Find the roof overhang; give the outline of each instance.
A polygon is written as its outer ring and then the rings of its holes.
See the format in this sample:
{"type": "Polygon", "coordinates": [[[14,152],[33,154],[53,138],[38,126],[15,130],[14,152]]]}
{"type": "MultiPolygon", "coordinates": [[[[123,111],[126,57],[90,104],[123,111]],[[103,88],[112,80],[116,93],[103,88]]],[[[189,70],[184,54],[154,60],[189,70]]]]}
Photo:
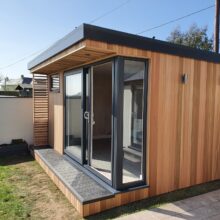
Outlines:
{"type": "Polygon", "coordinates": [[[28,63],[28,69],[32,72],[47,73],[51,73],[77,66],[79,66],[89,62],[105,58],[117,54],[109,48],[100,48],[92,47],[87,45],[87,40],[91,40],[110,44],[114,44],[134,48],[168,54],[191,58],[208,61],[211,62],[220,63],[220,55],[216,53],[205,51],[171,43],[136,35],[113,30],[95,26],[87,24],[83,24],[64,37],[34,59],[28,63]]]}
{"type": "Polygon", "coordinates": [[[114,56],[115,53],[111,50],[103,49],[92,47],[88,45],[86,40],[84,40],[59,53],[37,65],[30,69],[32,73],[43,73],[45,74],[56,73],[60,71],[78,67],[87,64],[91,62],[97,61],[104,58],[108,58],[109,57],[114,56]]]}

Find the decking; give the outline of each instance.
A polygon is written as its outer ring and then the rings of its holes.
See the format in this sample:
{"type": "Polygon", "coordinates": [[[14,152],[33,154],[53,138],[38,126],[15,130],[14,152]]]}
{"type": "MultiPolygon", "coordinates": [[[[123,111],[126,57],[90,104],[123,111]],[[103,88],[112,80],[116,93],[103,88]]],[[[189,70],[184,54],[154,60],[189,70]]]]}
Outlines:
{"type": "Polygon", "coordinates": [[[74,206],[80,214],[84,217],[90,215],[115,207],[135,201],[143,199],[148,197],[148,188],[143,188],[125,192],[119,192],[113,189],[104,183],[101,183],[88,174],[81,168],[76,164],[70,160],[69,160],[67,156],[58,154],[54,149],[48,147],[38,148],[32,149],[32,152],[35,158],[41,166],[46,172],[57,186],[65,195],[67,198],[74,206]]]}

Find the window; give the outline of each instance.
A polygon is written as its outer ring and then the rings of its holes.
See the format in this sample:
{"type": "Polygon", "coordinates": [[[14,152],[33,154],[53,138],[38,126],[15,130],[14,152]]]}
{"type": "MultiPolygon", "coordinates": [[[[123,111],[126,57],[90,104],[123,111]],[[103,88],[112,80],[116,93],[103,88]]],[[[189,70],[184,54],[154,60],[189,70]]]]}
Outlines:
{"type": "Polygon", "coordinates": [[[143,120],[144,110],[144,80],[145,66],[145,62],[140,61],[128,60],[124,60],[124,77],[123,100],[123,183],[127,183],[132,182],[139,181],[143,180],[143,128],[144,124],[143,120]]]}
{"type": "Polygon", "coordinates": [[[54,75],[51,75],[50,80],[50,90],[55,92],[59,92],[60,90],[60,78],[58,74],[54,75]]]}
{"type": "Polygon", "coordinates": [[[146,122],[147,100],[147,61],[142,59],[134,59],[121,57],[117,57],[115,65],[115,102],[114,112],[115,116],[114,125],[114,138],[116,138],[114,141],[114,167],[115,175],[113,175],[114,181],[114,187],[117,189],[125,189],[131,187],[138,186],[146,184],[146,122]]]}
{"type": "Polygon", "coordinates": [[[72,70],[65,73],[65,79],[64,77],[65,87],[65,152],[81,163],[82,161],[82,106],[82,70],[72,70]]]}

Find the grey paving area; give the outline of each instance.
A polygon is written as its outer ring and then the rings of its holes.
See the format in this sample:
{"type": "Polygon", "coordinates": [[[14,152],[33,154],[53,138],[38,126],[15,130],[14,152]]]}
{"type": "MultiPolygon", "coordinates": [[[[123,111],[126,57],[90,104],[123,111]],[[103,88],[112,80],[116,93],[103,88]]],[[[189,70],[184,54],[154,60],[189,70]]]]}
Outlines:
{"type": "Polygon", "coordinates": [[[107,189],[102,186],[89,176],[82,171],[76,166],[68,161],[64,156],[60,155],[50,148],[46,148],[48,149],[39,149],[34,151],[39,154],[41,158],[53,171],[74,194],[82,203],[85,203],[103,198],[110,197],[114,194],[107,189]]]}
{"type": "Polygon", "coordinates": [[[211,192],[205,194],[190,198],[172,203],[167,204],[153,209],[142,211],[129,215],[118,218],[118,219],[123,220],[178,220],[182,219],[197,220],[220,220],[220,190],[215,191],[211,192]]]}

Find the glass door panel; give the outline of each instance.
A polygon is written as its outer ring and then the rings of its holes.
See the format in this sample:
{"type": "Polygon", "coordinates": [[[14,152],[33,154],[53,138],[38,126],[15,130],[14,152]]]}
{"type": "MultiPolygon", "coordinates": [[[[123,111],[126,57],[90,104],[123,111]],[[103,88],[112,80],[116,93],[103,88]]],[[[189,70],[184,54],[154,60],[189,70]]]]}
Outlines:
{"type": "Polygon", "coordinates": [[[78,70],[80,71],[70,71],[66,73],[65,74],[65,152],[76,159],[81,162],[82,160],[82,147],[81,143],[82,139],[82,70],[78,70]]]}
{"type": "Polygon", "coordinates": [[[113,179],[112,178],[112,117],[112,62],[109,62],[101,64],[92,67],[90,85],[91,85],[90,92],[90,111],[90,117],[91,129],[90,136],[91,138],[89,146],[90,148],[90,161],[89,165],[96,171],[103,176],[109,180],[113,179]]]}
{"type": "Polygon", "coordinates": [[[145,62],[139,61],[128,60],[124,60],[124,74],[123,81],[124,79],[123,98],[123,165],[122,180],[123,184],[126,183],[141,181],[143,180],[143,129],[144,97],[144,80],[145,66],[145,62]]]}

